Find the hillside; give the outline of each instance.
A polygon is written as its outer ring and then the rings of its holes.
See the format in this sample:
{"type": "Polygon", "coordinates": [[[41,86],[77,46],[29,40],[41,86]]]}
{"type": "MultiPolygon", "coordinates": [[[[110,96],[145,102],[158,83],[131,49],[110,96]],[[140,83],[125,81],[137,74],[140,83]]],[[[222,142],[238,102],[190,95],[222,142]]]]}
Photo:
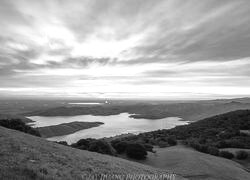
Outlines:
{"type": "MultiPolygon", "coordinates": [[[[28,180],[41,179],[45,180],[50,179],[63,179],[67,180],[74,179],[85,179],[84,176],[90,174],[98,174],[102,173],[107,174],[144,174],[167,173],[167,171],[157,169],[147,166],[121,159],[114,157],[91,152],[75,149],[55,143],[47,141],[44,139],[1,127],[0,128],[0,142],[1,146],[0,151],[0,179],[17,180],[28,180]]],[[[176,180],[184,178],[177,176],[176,180]]]]}
{"type": "Polygon", "coordinates": [[[157,153],[155,154],[150,153],[147,159],[142,161],[138,161],[138,162],[152,166],[158,168],[169,169],[191,180],[246,180],[250,178],[250,173],[244,170],[244,168],[239,164],[233,161],[218,157],[198,152],[190,148],[178,145],[179,146],[175,146],[166,148],[156,148],[157,153]]]}
{"type": "Polygon", "coordinates": [[[65,123],[57,125],[41,127],[37,128],[42,137],[49,138],[47,137],[61,136],[71,134],[80,130],[86,129],[99,126],[105,123],[99,122],[80,122],[74,121],[76,122],[65,123]]]}

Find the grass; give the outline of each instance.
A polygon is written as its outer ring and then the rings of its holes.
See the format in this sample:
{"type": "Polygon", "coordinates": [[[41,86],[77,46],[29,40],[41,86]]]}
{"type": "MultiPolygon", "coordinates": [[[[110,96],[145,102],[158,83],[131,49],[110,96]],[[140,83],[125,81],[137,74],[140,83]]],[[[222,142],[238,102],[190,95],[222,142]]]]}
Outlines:
{"type": "MultiPolygon", "coordinates": [[[[0,128],[0,158],[1,162],[0,165],[0,179],[17,180],[49,180],[53,179],[58,180],[64,179],[71,180],[84,179],[84,176],[96,174],[113,174],[124,175],[132,174],[136,175],[141,174],[151,175],[158,174],[169,174],[169,171],[155,168],[145,165],[110,156],[81,150],[75,149],[55,143],[47,141],[44,139],[1,127],[0,128]]],[[[176,176],[175,180],[184,179],[179,176],[176,176]]]]}
{"type": "Polygon", "coordinates": [[[167,169],[176,173],[191,180],[211,180],[245,180],[250,177],[250,173],[244,170],[243,166],[233,161],[218,157],[198,152],[190,148],[180,145],[176,146],[165,148],[154,148],[158,152],[154,154],[152,153],[148,153],[148,158],[145,160],[135,161],[137,162],[152,166],[153,167],[164,169],[167,169]]]}

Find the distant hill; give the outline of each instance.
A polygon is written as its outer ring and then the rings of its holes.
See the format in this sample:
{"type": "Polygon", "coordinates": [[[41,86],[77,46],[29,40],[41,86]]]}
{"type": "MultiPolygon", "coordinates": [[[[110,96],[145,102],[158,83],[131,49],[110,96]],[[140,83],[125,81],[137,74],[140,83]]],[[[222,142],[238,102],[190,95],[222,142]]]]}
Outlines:
{"type": "Polygon", "coordinates": [[[115,105],[93,106],[89,107],[85,106],[84,107],[78,106],[63,106],[54,108],[50,108],[45,110],[44,109],[23,114],[26,116],[64,116],[87,115],[98,115],[103,116],[110,115],[114,115],[126,112],[130,113],[133,118],[159,119],[167,117],[180,117],[188,121],[195,121],[216,115],[222,114],[228,112],[243,109],[250,109],[250,103],[244,103],[236,101],[225,102],[209,101],[197,101],[199,102],[187,103],[183,103],[161,104],[141,104],[119,105],[115,105]]]}
{"type": "MultiPolygon", "coordinates": [[[[0,168],[0,179],[17,180],[32,180],[36,179],[51,180],[49,179],[58,180],[68,180],[83,179],[87,175],[104,173],[102,174],[124,174],[122,175],[131,174],[165,174],[169,171],[158,169],[148,166],[133,162],[110,156],[76,149],[47,141],[45,139],[29,135],[21,132],[0,127],[0,155],[1,159],[0,168]]],[[[176,180],[185,179],[176,175],[176,180]]]]}
{"type": "Polygon", "coordinates": [[[86,129],[99,126],[105,123],[101,122],[80,122],[74,121],[76,122],[65,123],[57,125],[41,127],[37,128],[42,137],[49,138],[47,137],[61,136],[71,134],[80,130],[86,129]]]}

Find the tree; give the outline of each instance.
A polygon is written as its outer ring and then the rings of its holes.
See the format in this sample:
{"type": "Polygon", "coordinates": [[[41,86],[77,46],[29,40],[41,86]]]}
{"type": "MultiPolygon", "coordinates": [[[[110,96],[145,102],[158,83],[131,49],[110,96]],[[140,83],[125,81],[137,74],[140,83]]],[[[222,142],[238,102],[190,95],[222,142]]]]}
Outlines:
{"type": "Polygon", "coordinates": [[[73,147],[84,150],[88,150],[89,148],[90,142],[96,141],[94,140],[96,139],[92,139],[88,138],[89,139],[81,139],[75,143],[71,145],[73,147]]]}
{"type": "Polygon", "coordinates": [[[168,144],[171,146],[175,146],[177,143],[176,138],[174,136],[170,136],[167,140],[168,144]]]}
{"type": "Polygon", "coordinates": [[[101,154],[115,155],[115,151],[111,145],[107,142],[103,140],[96,140],[92,142],[90,142],[88,150],[94,152],[103,153],[101,154]]]}
{"type": "Polygon", "coordinates": [[[128,145],[128,143],[124,141],[116,141],[118,142],[113,142],[112,144],[113,148],[117,151],[118,154],[121,154],[125,152],[128,145]]]}
{"type": "Polygon", "coordinates": [[[146,149],[143,145],[136,143],[132,143],[134,144],[128,144],[127,148],[126,149],[126,155],[131,158],[138,159],[146,159],[147,153],[146,149]]]}

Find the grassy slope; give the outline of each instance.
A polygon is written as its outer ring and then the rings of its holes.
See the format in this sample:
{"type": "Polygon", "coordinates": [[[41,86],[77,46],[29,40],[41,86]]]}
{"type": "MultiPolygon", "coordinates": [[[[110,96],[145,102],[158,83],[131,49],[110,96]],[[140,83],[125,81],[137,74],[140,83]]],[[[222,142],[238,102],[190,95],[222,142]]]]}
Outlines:
{"type": "Polygon", "coordinates": [[[250,173],[244,170],[244,168],[239,164],[233,161],[218,157],[198,152],[192,149],[179,145],[178,146],[174,146],[167,148],[156,148],[157,152],[156,155],[151,153],[148,156],[147,160],[143,161],[138,161],[144,164],[150,165],[157,168],[168,169],[172,170],[172,171],[185,177],[192,180],[225,180],[246,180],[250,178],[250,173]]]}
{"type": "Polygon", "coordinates": [[[60,136],[64,135],[71,134],[80,130],[86,129],[99,126],[103,124],[102,122],[78,122],[74,121],[76,122],[65,123],[57,125],[41,127],[37,128],[39,132],[42,136],[43,137],[47,138],[49,137],[60,136]]]}
{"type": "MultiPolygon", "coordinates": [[[[13,130],[0,127],[0,161],[1,159],[0,168],[0,179],[6,179],[10,180],[14,179],[19,180],[27,180],[40,179],[49,179],[53,176],[53,179],[81,179],[82,175],[91,173],[95,173],[136,174],[163,173],[166,171],[153,168],[148,166],[109,156],[91,152],[75,149],[47,141],[44,139],[36,137],[13,130]]],[[[175,179],[182,179],[180,176],[175,179]]]]}

